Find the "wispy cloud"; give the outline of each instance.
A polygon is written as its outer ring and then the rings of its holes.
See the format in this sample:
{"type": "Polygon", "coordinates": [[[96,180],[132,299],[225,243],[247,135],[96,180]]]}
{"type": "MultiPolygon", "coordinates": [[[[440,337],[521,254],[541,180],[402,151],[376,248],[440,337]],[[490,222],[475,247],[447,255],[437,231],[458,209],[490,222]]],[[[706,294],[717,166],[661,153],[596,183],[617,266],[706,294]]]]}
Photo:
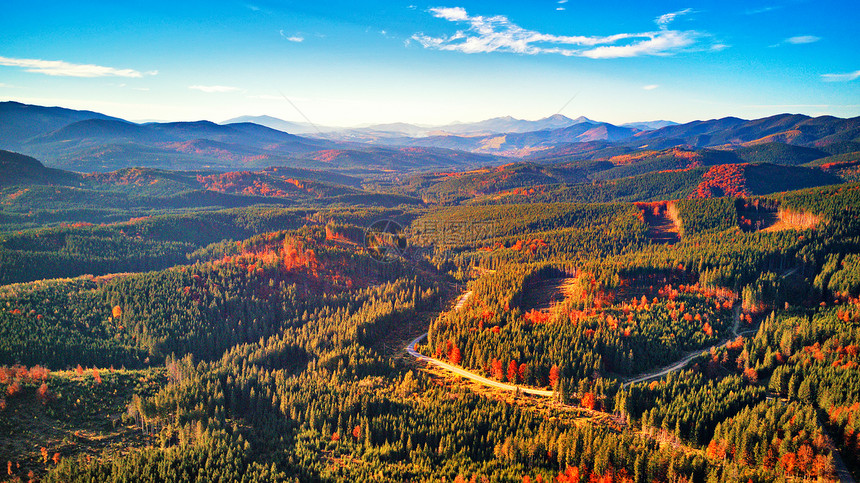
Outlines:
{"type": "Polygon", "coordinates": [[[777,10],[783,7],[780,6],[766,6],[761,8],[753,9],[749,9],[745,11],[745,14],[750,15],[752,15],[764,13],[776,10],[777,10]]]}
{"type": "Polygon", "coordinates": [[[213,85],[209,86],[203,85],[191,85],[189,89],[201,91],[207,93],[221,93],[236,92],[242,90],[241,88],[231,86],[213,85]]]}
{"type": "Polygon", "coordinates": [[[467,23],[468,27],[446,36],[434,37],[418,32],[411,37],[426,48],[471,53],[505,52],[531,55],[549,53],[598,59],[641,56],[646,55],[670,55],[690,48],[699,40],[708,36],[692,30],[673,30],[668,27],[677,17],[691,13],[691,8],[662,15],[655,20],[659,30],[639,33],[621,33],[605,36],[578,36],[556,35],[529,30],[514,24],[506,16],[470,16],[463,7],[437,7],[429,10],[435,17],[458,23],[467,23]]]}
{"type": "Polygon", "coordinates": [[[279,32],[281,37],[291,42],[295,42],[297,43],[302,42],[306,39],[300,35],[291,35],[285,34],[284,30],[280,30],[279,32]]]}
{"type": "Polygon", "coordinates": [[[655,20],[657,24],[661,29],[665,29],[675,18],[679,16],[688,14],[692,12],[692,8],[688,8],[675,12],[667,13],[660,16],[655,20]]]}
{"type": "Polygon", "coordinates": [[[660,85],[652,84],[650,85],[646,85],[642,87],[645,90],[653,90],[658,88],[659,86],[660,85]]]}
{"type": "Polygon", "coordinates": [[[785,39],[784,43],[795,44],[807,44],[816,42],[822,39],[816,36],[810,35],[802,35],[800,36],[796,36],[785,39]]]}
{"type": "Polygon", "coordinates": [[[822,79],[827,82],[846,82],[853,81],[860,78],[860,70],[848,73],[833,73],[825,74],[821,75],[822,79]]]}
{"type": "Polygon", "coordinates": [[[79,77],[91,78],[96,77],[107,77],[111,76],[122,77],[139,78],[145,75],[156,75],[158,71],[153,71],[142,73],[136,70],[130,69],[120,69],[90,64],[76,64],[63,61],[32,59],[22,59],[16,58],[0,57],[0,65],[24,68],[26,72],[39,73],[54,76],[79,77]]]}

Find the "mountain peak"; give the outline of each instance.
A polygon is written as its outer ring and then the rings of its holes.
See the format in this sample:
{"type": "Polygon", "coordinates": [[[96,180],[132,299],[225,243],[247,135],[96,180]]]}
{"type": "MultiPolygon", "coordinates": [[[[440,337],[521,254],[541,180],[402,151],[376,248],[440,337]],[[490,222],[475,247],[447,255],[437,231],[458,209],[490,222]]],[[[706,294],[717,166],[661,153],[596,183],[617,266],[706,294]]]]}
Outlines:
{"type": "Polygon", "coordinates": [[[542,119],[544,121],[548,121],[563,122],[567,121],[572,122],[573,120],[561,114],[557,113],[542,119]]]}

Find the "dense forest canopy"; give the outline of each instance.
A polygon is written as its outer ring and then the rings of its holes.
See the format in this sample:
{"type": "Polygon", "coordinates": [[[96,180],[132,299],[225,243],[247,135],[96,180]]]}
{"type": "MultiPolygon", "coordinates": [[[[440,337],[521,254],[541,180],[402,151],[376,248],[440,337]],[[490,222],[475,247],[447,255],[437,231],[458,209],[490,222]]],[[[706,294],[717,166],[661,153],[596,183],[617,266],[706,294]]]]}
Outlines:
{"type": "MultiPolygon", "coordinates": [[[[240,125],[191,124],[182,128],[256,139],[246,169],[177,171],[160,167],[107,169],[85,174],[52,168],[29,156],[0,152],[0,288],[0,461],[7,481],[200,481],[709,482],[845,481],[860,468],[860,184],[856,182],[857,148],[852,120],[814,120],[804,117],[768,121],[774,138],[755,137],[742,119],[711,127],[712,144],[678,126],[657,129],[686,141],[682,146],[646,132],[647,150],[622,140],[543,146],[542,134],[518,133],[505,142],[541,147],[517,162],[440,147],[351,149],[240,125]],[[797,142],[786,142],[785,125],[795,129],[797,142]],[[278,155],[285,166],[264,164],[278,155]]],[[[223,162],[235,162],[226,141],[180,139],[175,126],[121,127],[150,138],[151,152],[180,151],[183,164],[219,150],[223,162]]],[[[61,152],[57,139],[117,125],[101,120],[30,138],[21,145],[77,163],[87,159],[78,149],[102,149],[85,135],[61,152]]],[[[121,151],[110,151],[108,168],[119,162],[121,151]]],[[[424,142],[473,143],[466,137],[424,142]]]]}

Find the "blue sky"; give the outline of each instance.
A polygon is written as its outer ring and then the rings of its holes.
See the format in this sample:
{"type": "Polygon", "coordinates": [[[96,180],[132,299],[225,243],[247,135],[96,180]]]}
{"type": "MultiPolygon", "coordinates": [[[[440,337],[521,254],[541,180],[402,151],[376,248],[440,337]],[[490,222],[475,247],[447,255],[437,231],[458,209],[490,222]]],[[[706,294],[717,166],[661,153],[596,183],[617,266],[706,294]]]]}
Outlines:
{"type": "Polygon", "coordinates": [[[856,32],[860,4],[856,0],[806,1],[797,0],[628,2],[563,0],[518,2],[433,1],[305,2],[274,1],[204,2],[131,1],[127,2],[34,2],[8,2],[0,19],[0,99],[94,110],[133,120],[223,120],[234,116],[267,114],[284,119],[328,125],[351,125],[399,121],[430,124],[477,120],[506,115],[533,120],[558,113],[617,123],[662,119],[682,122],[728,116],[755,118],[784,112],[851,117],[860,115],[860,39],[856,32]]]}

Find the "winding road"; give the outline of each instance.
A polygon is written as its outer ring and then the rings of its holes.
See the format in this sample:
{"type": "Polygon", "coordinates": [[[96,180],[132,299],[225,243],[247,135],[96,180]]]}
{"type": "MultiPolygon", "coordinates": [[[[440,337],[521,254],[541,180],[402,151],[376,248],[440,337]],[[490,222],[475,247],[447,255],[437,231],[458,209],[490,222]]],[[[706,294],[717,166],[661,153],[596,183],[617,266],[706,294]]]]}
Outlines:
{"type": "Polygon", "coordinates": [[[734,308],[734,324],[732,330],[733,337],[707,348],[694,350],[687,354],[685,357],[674,363],[661,369],[625,381],[623,387],[628,387],[632,384],[642,382],[661,377],[668,374],[679,370],[686,366],[691,361],[703,353],[719,347],[723,347],[727,345],[740,335],[738,332],[741,314],[741,304],[736,304],[734,308]]]}
{"type": "MultiPolygon", "coordinates": [[[[405,348],[406,352],[418,360],[423,361],[463,377],[487,386],[509,391],[518,391],[527,394],[549,397],[553,396],[554,391],[513,385],[492,380],[443,361],[421,354],[415,350],[416,345],[429,334],[425,332],[414,339],[405,348]]],[[[725,346],[738,336],[741,305],[737,304],[734,309],[734,324],[732,330],[733,337],[707,348],[692,351],[683,358],[673,364],[649,373],[624,381],[623,388],[635,383],[642,382],[661,377],[667,374],[681,369],[697,356],[712,349],[725,346]]],[[[473,291],[467,291],[460,296],[454,306],[454,310],[460,310],[472,295],[473,291]]]]}
{"type": "MultiPolygon", "coordinates": [[[[541,396],[552,396],[554,391],[529,388],[498,382],[468,371],[462,368],[428,356],[421,354],[415,350],[416,345],[429,334],[425,332],[414,339],[405,348],[407,352],[418,360],[423,361],[463,377],[477,382],[486,386],[511,391],[519,391],[523,393],[541,396]]],[[[454,306],[454,310],[460,310],[472,295],[472,291],[467,291],[461,295],[454,306]]]]}
{"type": "Polygon", "coordinates": [[[548,397],[553,395],[553,391],[529,388],[503,383],[486,378],[468,371],[460,367],[420,354],[415,350],[415,346],[428,335],[425,333],[416,338],[406,347],[406,351],[415,358],[436,366],[463,377],[477,382],[486,386],[511,391],[519,391],[522,393],[548,397]]]}
{"type": "MultiPolygon", "coordinates": [[[[414,339],[405,348],[406,352],[418,360],[423,361],[462,377],[479,383],[485,386],[510,391],[518,391],[522,393],[546,397],[554,396],[554,391],[525,387],[498,382],[468,371],[462,368],[428,356],[421,354],[415,350],[416,345],[429,334],[425,332],[414,339]]],[[[741,334],[738,331],[740,322],[741,310],[741,305],[737,304],[734,308],[734,324],[732,330],[733,337],[705,349],[693,351],[680,360],[662,369],[625,381],[622,387],[627,387],[632,384],[657,378],[681,369],[697,356],[714,348],[725,346],[741,334]]],[[[855,483],[855,480],[845,465],[837,448],[833,451],[836,474],[841,483],[855,483]]],[[[454,306],[454,310],[460,310],[472,295],[472,291],[467,291],[461,295],[454,306]]]]}

